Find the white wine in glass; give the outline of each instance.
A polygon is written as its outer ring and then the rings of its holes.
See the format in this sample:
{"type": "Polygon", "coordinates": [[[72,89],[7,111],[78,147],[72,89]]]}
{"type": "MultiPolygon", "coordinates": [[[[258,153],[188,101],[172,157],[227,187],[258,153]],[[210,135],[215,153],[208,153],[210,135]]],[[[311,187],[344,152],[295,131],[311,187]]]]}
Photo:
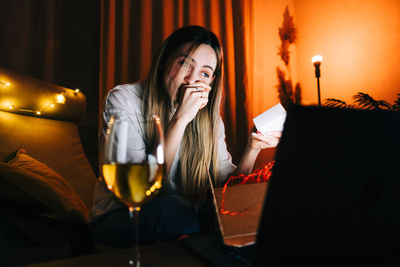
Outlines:
{"type": "Polygon", "coordinates": [[[141,266],[139,248],[139,232],[138,215],[142,204],[155,196],[161,189],[165,171],[164,160],[164,139],[162,125],[159,117],[154,115],[148,120],[137,122],[136,127],[140,127],[143,129],[150,129],[153,134],[151,142],[144,155],[138,154],[129,154],[128,146],[132,135],[132,131],[136,131],[136,136],[138,129],[133,127],[129,117],[122,114],[118,114],[110,117],[104,138],[104,142],[102,162],[102,174],[107,186],[120,201],[129,207],[129,214],[131,219],[135,218],[136,224],[136,251],[135,256],[129,260],[128,265],[141,266]]]}

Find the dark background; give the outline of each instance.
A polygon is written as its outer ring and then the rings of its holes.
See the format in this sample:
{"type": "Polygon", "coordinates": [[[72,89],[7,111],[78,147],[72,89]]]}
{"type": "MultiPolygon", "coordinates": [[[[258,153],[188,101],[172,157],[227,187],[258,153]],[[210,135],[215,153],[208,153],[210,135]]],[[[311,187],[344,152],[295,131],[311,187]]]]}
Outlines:
{"type": "Polygon", "coordinates": [[[99,74],[100,20],[100,0],[0,0],[0,66],[43,80],[72,89],[79,88],[86,96],[87,107],[86,112],[79,124],[79,128],[83,145],[88,158],[96,174],[98,170],[97,161],[97,136],[99,93],[99,74]]]}

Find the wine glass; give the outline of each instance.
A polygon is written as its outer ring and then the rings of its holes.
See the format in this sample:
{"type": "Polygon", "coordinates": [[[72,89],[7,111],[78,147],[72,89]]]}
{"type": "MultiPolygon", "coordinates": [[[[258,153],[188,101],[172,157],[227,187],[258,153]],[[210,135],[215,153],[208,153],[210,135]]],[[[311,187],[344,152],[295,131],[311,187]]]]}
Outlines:
{"type": "Polygon", "coordinates": [[[155,196],[161,188],[165,170],[164,161],[164,138],[160,118],[154,114],[149,120],[131,122],[129,116],[121,113],[110,117],[106,131],[104,140],[102,156],[102,173],[107,186],[120,201],[129,207],[129,214],[132,224],[134,219],[136,223],[136,240],[135,244],[136,252],[129,261],[129,265],[140,266],[139,239],[139,226],[138,221],[139,213],[142,204],[155,196]],[[149,129],[153,136],[150,144],[148,144],[144,152],[136,154],[128,151],[128,143],[133,141],[129,139],[134,134],[138,135],[141,129],[149,129]]]}

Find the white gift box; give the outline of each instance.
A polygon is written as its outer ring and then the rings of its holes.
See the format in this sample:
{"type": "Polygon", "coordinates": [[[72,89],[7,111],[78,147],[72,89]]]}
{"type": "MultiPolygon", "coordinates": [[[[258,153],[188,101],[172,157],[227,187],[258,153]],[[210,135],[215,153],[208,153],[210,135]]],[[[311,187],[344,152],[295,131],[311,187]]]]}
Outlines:
{"type": "Polygon", "coordinates": [[[253,121],[258,131],[265,135],[269,132],[274,131],[282,131],[286,117],[286,111],[280,103],[279,103],[253,119],[253,121]]]}

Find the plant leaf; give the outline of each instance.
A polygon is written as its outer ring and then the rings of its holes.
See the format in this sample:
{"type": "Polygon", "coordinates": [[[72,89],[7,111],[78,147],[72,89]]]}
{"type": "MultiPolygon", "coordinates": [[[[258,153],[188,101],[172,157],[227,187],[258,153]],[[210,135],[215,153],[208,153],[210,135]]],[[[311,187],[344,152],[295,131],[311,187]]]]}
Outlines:
{"type": "Polygon", "coordinates": [[[400,111],[400,92],[397,96],[397,98],[392,106],[392,109],[395,111],[400,111]]]}
{"type": "Polygon", "coordinates": [[[332,108],[350,108],[351,106],[349,105],[344,101],[337,99],[332,98],[328,98],[325,102],[325,106],[332,108]]]}
{"type": "Polygon", "coordinates": [[[376,100],[368,94],[360,92],[353,97],[355,100],[354,102],[358,104],[361,108],[365,108],[371,110],[379,110],[383,109],[390,110],[392,109],[391,105],[386,101],[382,100],[376,100]]]}
{"type": "Polygon", "coordinates": [[[299,82],[297,82],[295,87],[294,98],[294,102],[297,104],[301,104],[301,91],[302,93],[301,87],[299,82]]]}
{"type": "Polygon", "coordinates": [[[283,20],[282,27],[279,28],[279,35],[282,42],[288,40],[290,44],[294,44],[296,42],[297,36],[297,30],[293,21],[293,16],[290,15],[289,11],[288,6],[287,6],[283,15],[283,20]]]}
{"type": "Polygon", "coordinates": [[[294,103],[293,96],[293,88],[291,79],[287,80],[286,80],[284,71],[282,71],[278,66],[277,68],[277,75],[279,83],[277,86],[278,90],[278,96],[282,105],[285,107],[289,105],[294,103]]]}

